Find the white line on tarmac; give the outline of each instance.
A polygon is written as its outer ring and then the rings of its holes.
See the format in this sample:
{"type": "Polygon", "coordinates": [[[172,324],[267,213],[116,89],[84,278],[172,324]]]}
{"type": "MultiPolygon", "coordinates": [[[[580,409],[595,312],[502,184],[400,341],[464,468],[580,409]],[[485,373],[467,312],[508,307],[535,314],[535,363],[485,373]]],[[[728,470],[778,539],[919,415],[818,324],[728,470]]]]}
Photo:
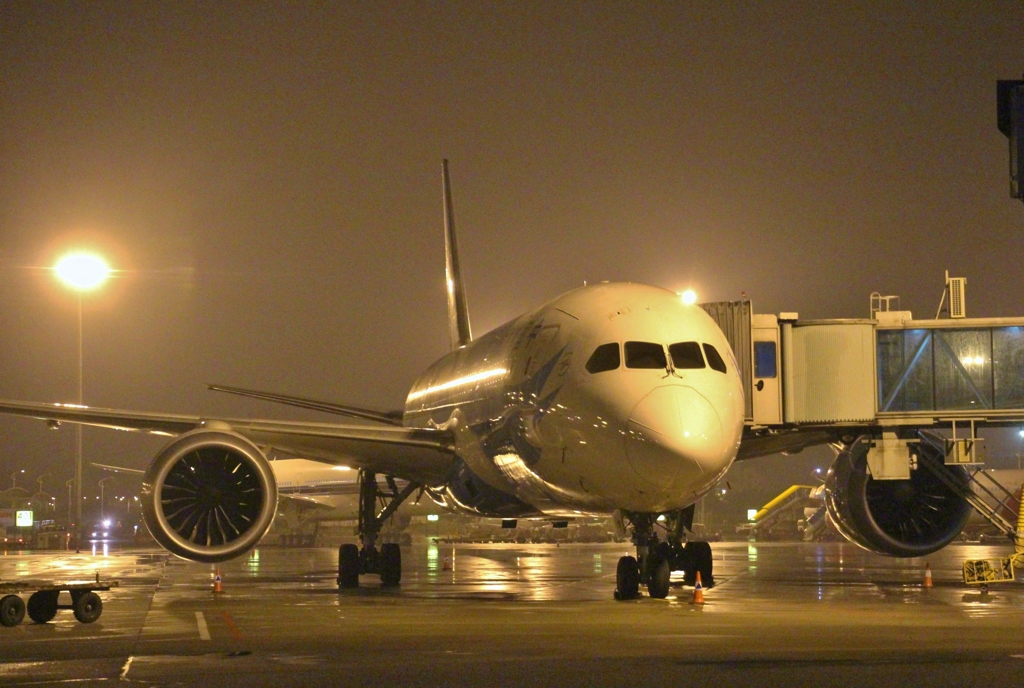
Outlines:
{"type": "Polygon", "coordinates": [[[203,612],[197,611],[195,613],[199,636],[201,640],[209,641],[211,638],[203,612]]]}
{"type": "Polygon", "coordinates": [[[127,680],[127,676],[134,657],[129,655],[126,662],[123,667],[122,671],[119,678],[123,681],[127,680]]]}

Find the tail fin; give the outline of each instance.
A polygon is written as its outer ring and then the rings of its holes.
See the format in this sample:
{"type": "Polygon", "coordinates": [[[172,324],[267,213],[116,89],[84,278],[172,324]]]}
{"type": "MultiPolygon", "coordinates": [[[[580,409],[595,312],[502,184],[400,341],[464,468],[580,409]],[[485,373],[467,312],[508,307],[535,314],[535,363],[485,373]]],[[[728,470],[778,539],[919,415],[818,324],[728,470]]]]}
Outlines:
{"type": "Polygon", "coordinates": [[[469,343],[472,339],[468,310],[459,262],[447,158],[442,165],[446,260],[446,271],[449,323],[452,350],[457,349],[469,343]]]}

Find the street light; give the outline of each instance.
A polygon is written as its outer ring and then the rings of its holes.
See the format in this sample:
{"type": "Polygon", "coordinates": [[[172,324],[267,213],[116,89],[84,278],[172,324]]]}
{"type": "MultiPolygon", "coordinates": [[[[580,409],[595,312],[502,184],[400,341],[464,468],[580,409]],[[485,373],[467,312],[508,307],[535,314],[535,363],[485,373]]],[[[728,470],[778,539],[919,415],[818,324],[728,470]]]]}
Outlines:
{"type": "Polygon", "coordinates": [[[94,290],[101,286],[108,278],[111,271],[105,260],[96,254],[85,252],[73,252],[61,258],[54,268],[58,278],[68,286],[78,292],[94,290]]]}
{"type": "Polygon", "coordinates": [[[26,470],[22,469],[11,474],[12,480],[12,489],[16,488],[16,479],[18,475],[19,474],[23,474],[26,470]]]}
{"type": "MultiPolygon", "coordinates": [[[[62,257],[54,267],[55,274],[63,283],[77,293],[78,331],[78,406],[83,404],[83,342],[82,296],[83,292],[92,291],[100,287],[108,278],[111,271],[105,260],[96,254],[78,251],[62,257]]],[[[82,535],[82,476],[83,462],[82,457],[83,445],[81,424],[76,424],[75,498],[76,506],[76,552],[80,550],[82,535]]]]}
{"type": "Polygon", "coordinates": [[[53,476],[49,473],[46,473],[37,478],[37,482],[39,486],[38,492],[41,494],[43,491],[43,482],[45,478],[53,476]]]}
{"type": "Polygon", "coordinates": [[[102,479],[99,481],[100,493],[101,491],[100,498],[101,503],[100,506],[100,521],[104,520],[104,483],[110,480],[113,480],[115,476],[111,476],[102,479]]]}

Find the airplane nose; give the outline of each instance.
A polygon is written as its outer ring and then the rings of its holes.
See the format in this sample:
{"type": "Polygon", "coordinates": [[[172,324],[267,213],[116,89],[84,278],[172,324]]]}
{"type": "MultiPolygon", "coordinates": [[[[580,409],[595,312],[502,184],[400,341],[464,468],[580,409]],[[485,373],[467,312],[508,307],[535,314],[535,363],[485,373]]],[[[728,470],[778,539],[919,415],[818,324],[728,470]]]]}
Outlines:
{"type": "Polygon", "coordinates": [[[632,411],[627,427],[626,454],[633,468],[644,481],[664,490],[671,489],[677,484],[693,483],[701,478],[702,473],[713,474],[719,470],[725,439],[719,415],[709,401],[693,388],[680,385],[669,385],[656,388],[641,400],[632,411]]]}

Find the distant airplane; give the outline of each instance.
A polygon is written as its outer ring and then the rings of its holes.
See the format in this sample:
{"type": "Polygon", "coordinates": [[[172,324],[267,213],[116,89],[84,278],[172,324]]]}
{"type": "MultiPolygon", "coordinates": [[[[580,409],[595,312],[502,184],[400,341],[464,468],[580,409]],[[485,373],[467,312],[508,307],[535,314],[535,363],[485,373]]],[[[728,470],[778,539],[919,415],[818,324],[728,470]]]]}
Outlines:
{"type": "Polygon", "coordinates": [[[244,554],[268,531],[277,509],[279,488],[266,454],[272,452],[359,469],[359,543],[340,546],[338,584],[344,588],[359,586],[359,574],[379,574],[384,586],[400,583],[402,550],[395,544],[376,545],[381,526],[400,504],[420,491],[450,510],[484,517],[546,519],[560,525],[578,517],[615,514],[630,527],[638,556],[623,556],[617,565],[616,598],[635,599],[642,583],[653,598],[668,595],[670,571],[683,570],[690,585],[698,571],[705,586],[713,584],[710,545],[687,540],[696,501],[715,486],[736,459],[801,449],[815,443],[843,442],[830,507],[833,517],[847,522],[842,531],[861,545],[892,555],[909,556],[937,550],[958,535],[969,510],[954,494],[913,482],[899,494],[922,497],[894,516],[885,504],[886,484],[866,491],[863,463],[849,460],[853,439],[822,431],[766,432],[744,427],[744,398],[737,363],[725,335],[702,308],[663,288],[629,283],[600,283],[573,290],[473,340],[458,253],[448,170],[444,160],[442,174],[451,352],[432,365],[413,383],[402,411],[385,412],[239,388],[211,387],[221,391],[370,421],[361,425],[198,417],[25,402],[0,402],[0,412],[105,427],[173,435],[144,474],[144,520],[155,539],[170,552],[195,561],[218,562],[244,554]],[[381,490],[378,474],[394,489],[381,490]],[[886,519],[863,518],[874,510],[886,519]]]}

